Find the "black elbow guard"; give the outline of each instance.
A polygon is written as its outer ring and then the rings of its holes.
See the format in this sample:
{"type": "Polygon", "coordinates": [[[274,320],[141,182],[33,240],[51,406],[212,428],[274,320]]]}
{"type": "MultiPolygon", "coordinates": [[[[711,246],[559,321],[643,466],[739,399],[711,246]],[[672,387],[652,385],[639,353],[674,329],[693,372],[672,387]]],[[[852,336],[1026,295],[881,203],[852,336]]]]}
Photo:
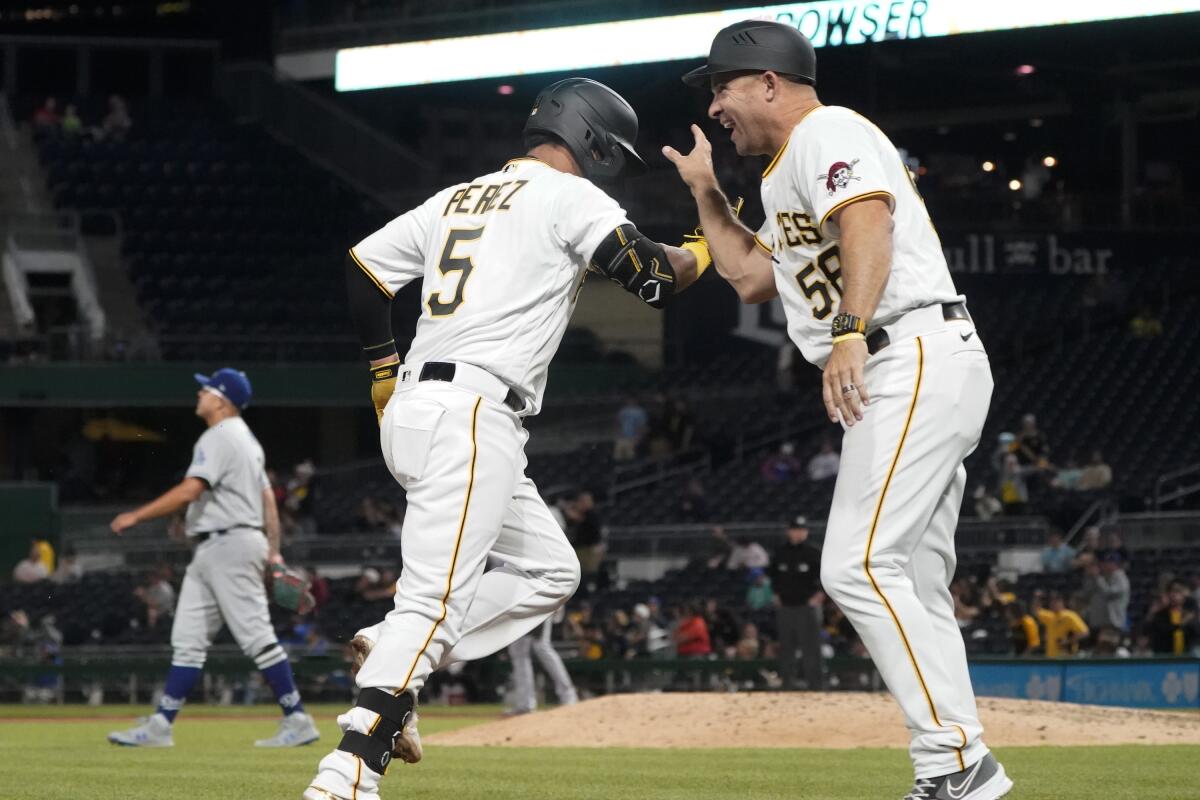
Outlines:
{"type": "Polygon", "coordinates": [[[675,274],[664,249],[657,243],[645,237],[631,224],[624,224],[613,230],[597,247],[589,268],[603,275],[637,296],[650,306],[661,309],[674,294],[675,274]]]}

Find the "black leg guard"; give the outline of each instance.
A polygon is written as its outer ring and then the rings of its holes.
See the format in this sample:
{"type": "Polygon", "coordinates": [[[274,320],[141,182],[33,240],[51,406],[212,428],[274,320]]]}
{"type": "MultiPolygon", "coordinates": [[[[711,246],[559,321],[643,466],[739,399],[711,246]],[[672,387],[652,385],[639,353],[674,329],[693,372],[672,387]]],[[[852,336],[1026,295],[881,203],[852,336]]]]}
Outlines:
{"type": "Polygon", "coordinates": [[[365,765],[377,773],[384,774],[391,761],[397,740],[414,711],[414,701],[411,693],[405,692],[398,697],[378,688],[368,688],[360,691],[356,705],[379,715],[379,719],[367,735],[353,730],[346,731],[337,749],[347,752],[362,758],[365,765]]]}

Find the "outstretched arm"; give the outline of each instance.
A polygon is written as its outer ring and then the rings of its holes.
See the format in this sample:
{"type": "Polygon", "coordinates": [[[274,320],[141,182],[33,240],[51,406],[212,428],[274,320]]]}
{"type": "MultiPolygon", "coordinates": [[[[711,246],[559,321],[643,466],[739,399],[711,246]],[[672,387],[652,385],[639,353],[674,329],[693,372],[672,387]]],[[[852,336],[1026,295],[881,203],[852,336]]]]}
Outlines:
{"type": "Polygon", "coordinates": [[[195,477],[186,477],[178,484],[152,501],[134,510],[117,515],[110,524],[112,531],[118,535],[129,528],[142,522],[170,515],[182,509],[201,496],[206,487],[205,481],[195,477]]]}
{"type": "Polygon", "coordinates": [[[699,127],[691,125],[696,146],[685,156],[669,146],[661,151],[676,166],[681,178],[688,186],[696,203],[699,218],[718,273],[731,284],[744,303],[762,303],[777,295],[770,254],[756,241],[753,233],[737,219],[718,183],[712,166],[711,145],[699,127]]]}

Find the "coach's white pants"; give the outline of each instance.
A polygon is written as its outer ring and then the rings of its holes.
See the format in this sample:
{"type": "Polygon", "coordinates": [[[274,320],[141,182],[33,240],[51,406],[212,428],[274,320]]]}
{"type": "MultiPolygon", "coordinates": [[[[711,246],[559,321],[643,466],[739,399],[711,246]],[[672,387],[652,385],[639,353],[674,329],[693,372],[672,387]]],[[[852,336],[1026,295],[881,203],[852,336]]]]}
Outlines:
{"type": "Polygon", "coordinates": [[[552,619],[547,619],[541,626],[508,646],[508,652],[512,666],[514,691],[512,710],[519,712],[529,712],[537,709],[537,703],[532,660],[534,654],[554,685],[555,696],[560,704],[567,705],[577,702],[577,693],[563,661],[553,646],[551,639],[552,619]]]}
{"type": "Polygon", "coordinates": [[[579,583],[579,563],[564,534],[525,472],[524,446],[528,435],[517,416],[505,406],[445,382],[427,381],[399,388],[386,409],[380,438],[386,463],[407,492],[407,506],[402,533],[403,570],[398,582],[394,608],[379,625],[362,632],[376,642],[357,677],[358,686],[418,691],[432,671],[451,662],[474,660],[496,652],[533,629],[568,600],[579,583]],[[503,566],[484,572],[489,555],[503,566]]]}
{"type": "Polygon", "coordinates": [[[954,537],[966,476],[962,461],[978,444],[994,386],[986,353],[970,322],[942,322],[939,307],[920,311],[907,325],[920,324],[917,336],[897,340],[868,361],[864,377],[871,399],[862,420],[846,431],[823,551],[821,576],[824,589],[850,619],[904,713],[912,735],[910,752],[918,779],[956,772],[986,755],[963,642],[948,587],[956,567],[954,537]]]}

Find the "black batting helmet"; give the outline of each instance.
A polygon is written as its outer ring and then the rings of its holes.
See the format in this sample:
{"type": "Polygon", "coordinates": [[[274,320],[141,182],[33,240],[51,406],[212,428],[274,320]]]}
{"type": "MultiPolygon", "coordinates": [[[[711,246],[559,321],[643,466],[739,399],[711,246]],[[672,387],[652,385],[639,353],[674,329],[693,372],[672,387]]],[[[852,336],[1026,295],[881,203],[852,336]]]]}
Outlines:
{"type": "Polygon", "coordinates": [[[780,74],[795,76],[811,86],[816,84],[816,55],[811,42],[794,27],[782,23],[757,20],[746,20],[726,27],[717,33],[711,45],[708,63],[685,74],[682,79],[687,85],[707,87],[713,74],[743,71],[773,71],[780,74]]]}
{"type": "Polygon", "coordinates": [[[552,84],[541,91],[527,120],[523,132],[527,142],[532,134],[550,134],[562,141],[571,153],[587,178],[593,180],[609,180],[624,174],[639,173],[645,170],[645,164],[633,147],[639,130],[636,112],[619,94],[601,83],[586,78],[570,78],[552,84]]]}

